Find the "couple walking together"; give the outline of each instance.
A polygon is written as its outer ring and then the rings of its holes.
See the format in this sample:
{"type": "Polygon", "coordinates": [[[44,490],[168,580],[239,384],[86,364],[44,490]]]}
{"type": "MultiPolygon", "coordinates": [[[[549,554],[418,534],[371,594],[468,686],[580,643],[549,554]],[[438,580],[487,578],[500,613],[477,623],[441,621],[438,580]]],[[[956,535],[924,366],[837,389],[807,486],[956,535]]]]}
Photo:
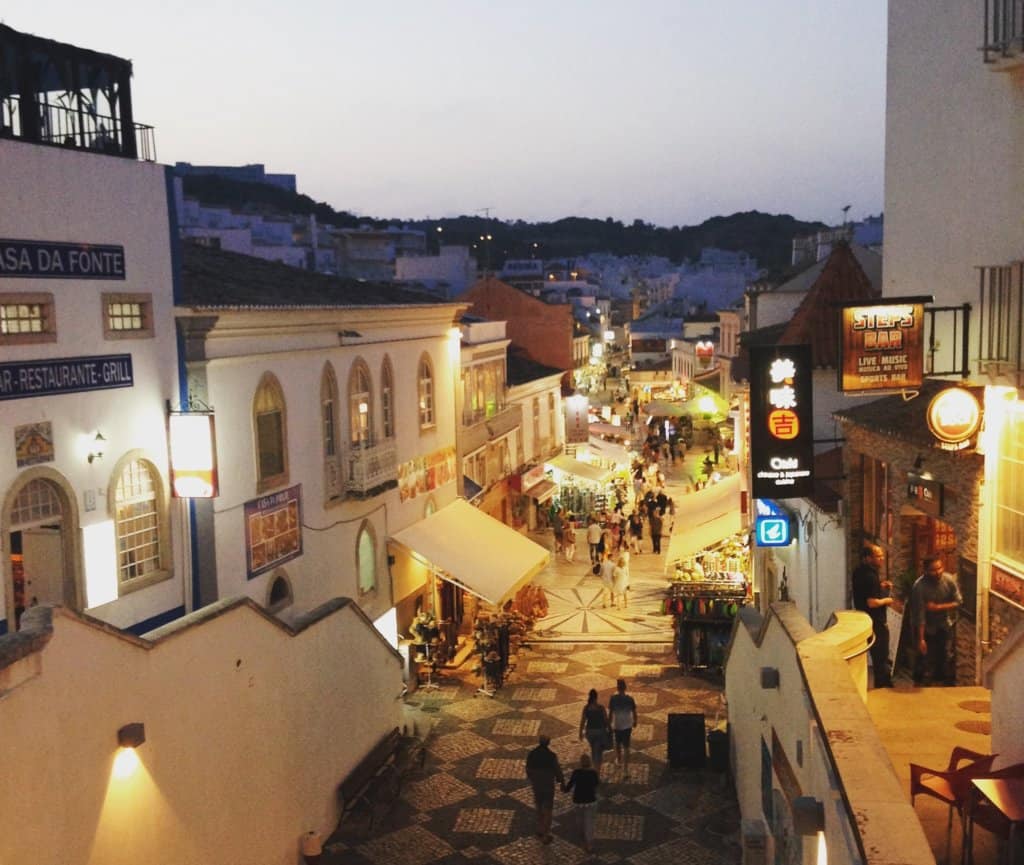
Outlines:
{"type": "Polygon", "coordinates": [[[610,698],[607,709],[599,703],[596,689],[591,689],[581,715],[579,733],[581,741],[585,738],[589,744],[591,761],[596,772],[600,774],[606,744],[614,744],[617,763],[622,767],[623,779],[628,778],[630,744],[632,731],[637,722],[636,704],[634,699],[626,693],[626,682],[620,678],[617,682],[617,692],[610,698]]]}

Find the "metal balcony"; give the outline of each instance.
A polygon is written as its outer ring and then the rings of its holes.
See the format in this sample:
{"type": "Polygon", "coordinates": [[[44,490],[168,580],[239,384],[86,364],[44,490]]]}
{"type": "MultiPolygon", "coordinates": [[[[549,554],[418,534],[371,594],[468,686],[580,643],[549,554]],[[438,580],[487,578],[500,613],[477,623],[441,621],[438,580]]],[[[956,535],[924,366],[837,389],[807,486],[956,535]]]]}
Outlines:
{"type": "Polygon", "coordinates": [[[984,40],[982,48],[984,62],[1001,71],[1024,65],[1024,0],[984,0],[984,40]]]}
{"type": "Polygon", "coordinates": [[[462,439],[462,452],[466,454],[471,453],[489,442],[494,441],[507,434],[521,425],[521,409],[517,406],[503,408],[490,417],[469,415],[470,422],[466,423],[467,418],[464,414],[464,423],[461,431],[462,439]]]}
{"type": "Polygon", "coordinates": [[[979,372],[989,377],[993,383],[1004,383],[1019,387],[1024,385],[1024,284],[1024,262],[1017,261],[1008,265],[979,267],[979,297],[980,339],[979,372]]]}
{"type": "Polygon", "coordinates": [[[397,484],[397,455],[395,439],[386,439],[381,442],[350,445],[346,454],[346,465],[345,488],[349,494],[365,497],[397,484]]]}

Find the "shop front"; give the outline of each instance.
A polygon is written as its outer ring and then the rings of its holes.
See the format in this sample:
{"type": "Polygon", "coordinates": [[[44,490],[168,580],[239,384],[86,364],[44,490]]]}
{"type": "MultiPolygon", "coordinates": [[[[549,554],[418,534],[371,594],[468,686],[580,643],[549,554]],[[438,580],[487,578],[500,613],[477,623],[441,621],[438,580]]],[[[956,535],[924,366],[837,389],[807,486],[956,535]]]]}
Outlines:
{"type": "Polygon", "coordinates": [[[551,479],[557,486],[557,505],[568,512],[577,515],[585,515],[613,508],[617,498],[616,488],[614,483],[615,471],[605,468],[563,454],[548,460],[544,465],[551,475],[551,479]]]}
{"type": "Polygon", "coordinates": [[[549,551],[460,498],[424,519],[392,536],[389,543],[395,561],[394,570],[404,575],[414,570],[421,575],[424,591],[410,596],[409,601],[399,607],[398,631],[410,635],[402,647],[410,660],[410,678],[414,680],[423,663],[432,667],[450,660],[481,620],[496,620],[505,605],[548,564],[549,551]]]}
{"type": "Polygon", "coordinates": [[[546,510],[558,492],[557,484],[546,476],[543,464],[532,467],[527,471],[510,478],[510,487],[519,494],[518,507],[530,531],[536,531],[547,527],[546,510]]]}

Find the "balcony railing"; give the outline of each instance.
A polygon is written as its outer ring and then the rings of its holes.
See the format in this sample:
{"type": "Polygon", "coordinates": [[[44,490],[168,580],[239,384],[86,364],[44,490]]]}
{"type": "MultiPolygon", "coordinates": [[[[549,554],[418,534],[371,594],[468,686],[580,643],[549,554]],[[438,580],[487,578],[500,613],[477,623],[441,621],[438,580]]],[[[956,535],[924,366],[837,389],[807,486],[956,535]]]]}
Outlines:
{"type": "Polygon", "coordinates": [[[995,378],[1007,377],[1010,382],[1018,385],[1024,383],[1024,358],[1022,354],[1022,333],[1024,329],[1024,262],[1015,262],[1008,265],[979,267],[979,296],[980,340],[979,371],[995,378]]]}
{"type": "Polygon", "coordinates": [[[984,0],[984,41],[982,47],[984,62],[992,64],[1001,69],[1024,63],[1024,0],[984,0]]]}
{"type": "Polygon", "coordinates": [[[345,485],[346,491],[352,494],[365,496],[380,489],[397,483],[397,453],[394,439],[386,439],[380,442],[354,445],[350,445],[346,456],[347,466],[345,485]]]}
{"type": "Polygon", "coordinates": [[[155,132],[154,127],[133,122],[129,127],[118,118],[54,104],[39,106],[41,110],[38,125],[23,123],[19,110],[19,101],[12,97],[0,99],[0,137],[9,137],[32,142],[103,153],[151,162],[156,160],[155,132]]]}

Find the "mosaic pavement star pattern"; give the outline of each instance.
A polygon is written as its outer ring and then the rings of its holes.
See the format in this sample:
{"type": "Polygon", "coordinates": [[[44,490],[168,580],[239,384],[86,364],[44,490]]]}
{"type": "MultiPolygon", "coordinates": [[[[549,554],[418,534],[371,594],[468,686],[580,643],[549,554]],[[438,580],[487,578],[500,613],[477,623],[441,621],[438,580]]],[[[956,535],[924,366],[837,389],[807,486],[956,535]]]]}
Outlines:
{"type": "Polygon", "coordinates": [[[369,831],[369,821],[347,820],[328,841],[320,865],[514,865],[599,862],[609,865],[740,865],[738,808],[726,778],[709,770],[673,770],[667,766],[666,730],[668,713],[704,712],[710,726],[720,702],[720,686],[682,676],[665,644],[596,644],[580,643],[539,643],[521,653],[519,668],[492,698],[475,695],[479,681],[467,671],[448,675],[443,697],[434,692],[410,694],[409,704],[427,715],[416,716],[416,725],[435,726],[428,742],[426,768],[405,778],[399,797],[369,831]],[[637,699],[639,715],[627,778],[608,751],[600,789],[593,854],[583,851],[577,814],[568,795],[556,793],[552,843],[545,846],[537,836],[532,791],[525,777],[524,761],[540,730],[549,735],[567,776],[587,747],[578,740],[578,721],[587,689],[597,687],[603,704],[614,691],[615,679],[626,671],[629,691],[637,699]]]}

